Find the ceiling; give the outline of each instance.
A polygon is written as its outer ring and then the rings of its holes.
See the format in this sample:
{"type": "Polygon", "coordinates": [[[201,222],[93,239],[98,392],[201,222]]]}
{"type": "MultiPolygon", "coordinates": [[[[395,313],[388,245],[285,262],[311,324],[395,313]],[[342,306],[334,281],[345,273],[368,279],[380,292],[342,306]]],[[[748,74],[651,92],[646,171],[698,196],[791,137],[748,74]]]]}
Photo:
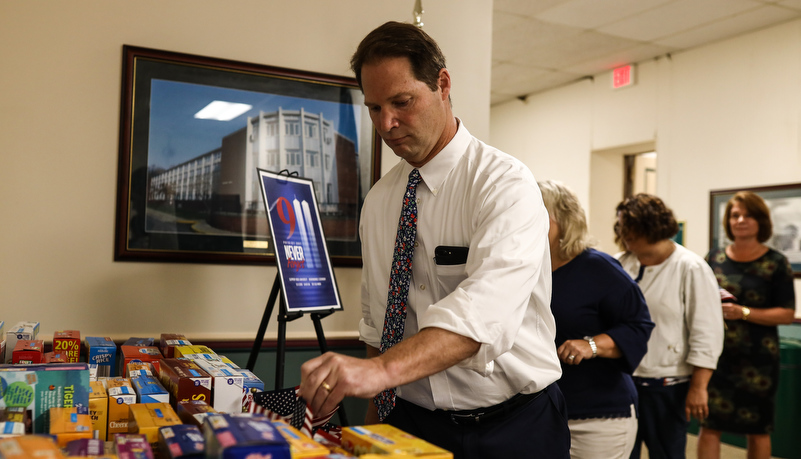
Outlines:
{"type": "Polygon", "coordinates": [[[493,105],[549,89],[610,70],[623,64],[640,62],[764,28],[801,17],[801,0],[494,0],[491,99],[493,105]]]}

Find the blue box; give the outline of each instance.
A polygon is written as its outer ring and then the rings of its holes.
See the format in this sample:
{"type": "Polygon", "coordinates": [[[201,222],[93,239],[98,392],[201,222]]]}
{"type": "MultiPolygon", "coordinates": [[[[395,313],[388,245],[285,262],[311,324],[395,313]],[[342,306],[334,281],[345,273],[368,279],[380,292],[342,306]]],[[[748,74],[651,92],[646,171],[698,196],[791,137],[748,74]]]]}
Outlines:
{"type": "Polygon", "coordinates": [[[131,382],[137,395],[137,403],[170,403],[170,396],[168,392],[154,376],[145,375],[135,378],[131,378],[131,382]]]}
{"type": "Polygon", "coordinates": [[[97,377],[108,377],[115,376],[117,346],[112,339],[108,337],[91,337],[87,336],[85,339],[85,344],[87,356],[87,363],[97,365],[97,377]]]}
{"type": "Polygon", "coordinates": [[[171,459],[199,459],[205,457],[205,441],[202,433],[197,426],[182,424],[183,425],[167,426],[159,428],[159,439],[160,451],[171,459]]]}
{"type": "Polygon", "coordinates": [[[258,455],[267,456],[273,459],[291,459],[290,447],[278,429],[263,415],[239,414],[214,414],[206,417],[203,429],[206,446],[206,457],[220,459],[243,459],[258,455]]]}

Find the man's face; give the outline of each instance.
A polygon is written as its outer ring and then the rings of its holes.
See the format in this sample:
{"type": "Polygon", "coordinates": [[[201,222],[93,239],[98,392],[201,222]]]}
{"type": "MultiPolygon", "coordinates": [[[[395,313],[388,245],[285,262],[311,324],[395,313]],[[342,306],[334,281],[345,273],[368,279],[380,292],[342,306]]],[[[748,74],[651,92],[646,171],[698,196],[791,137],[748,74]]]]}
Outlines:
{"type": "Polygon", "coordinates": [[[415,167],[420,167],[441,150],[450,138],[446,138],[445,131],[447,120],[451,117],[448,96],[450,89],[450,79],[446,69],[440,70],[439,88],[434,92],[423,82],[415,78],[407,58],[388,58],[377,62],[364,65],[361,70],[362,87],[371,119],[378,133],[396,155],[402,158],[415,167]]]}

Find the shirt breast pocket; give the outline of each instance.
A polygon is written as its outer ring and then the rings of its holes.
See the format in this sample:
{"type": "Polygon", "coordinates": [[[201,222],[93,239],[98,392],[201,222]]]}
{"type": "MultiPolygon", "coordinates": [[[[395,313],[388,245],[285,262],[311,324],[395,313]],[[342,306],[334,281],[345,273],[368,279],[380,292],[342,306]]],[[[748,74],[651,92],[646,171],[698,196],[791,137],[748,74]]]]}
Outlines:
{"type": "Polygon", "coordinates": [[[454,291],[463,280],[467,278],[466,268],[466,264],[458,264],[456,265],[436,265],[436,276],[440,293],[440,297],[444,297],[454,291]]]}

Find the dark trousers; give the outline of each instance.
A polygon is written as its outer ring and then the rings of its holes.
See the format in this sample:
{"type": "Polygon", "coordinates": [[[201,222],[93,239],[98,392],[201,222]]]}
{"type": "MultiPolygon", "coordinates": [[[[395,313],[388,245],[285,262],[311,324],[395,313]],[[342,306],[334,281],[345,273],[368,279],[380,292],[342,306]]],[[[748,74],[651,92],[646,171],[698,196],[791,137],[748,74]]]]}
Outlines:
{"type": "Polygon", "coordinates": [[[488,459],[497,458],[507,459],[537,457],[552,459],[569,459],[570,435],[567,423],[567,410],[563,395],[556,384],[552,384],[537,397],[523,405],[514,408],[500,416],[474,424],[456,424],[441,410],[431,411],[398,398],[395,407],[384,422],[454,453],[454,459],[488,459]]]}
{"type": "Polygon", "coordinates": [[[641,458],[641,446],[644,441],[648,449],[649,459],[662,459],[685,458],[686,450],[686,439],[688,422],[686,418],[685,406],[689,383],[681,383],[670,386],[645,386],[637,385],[639,403],[638,434],[630,458],[637,459],[641,458]]]}

